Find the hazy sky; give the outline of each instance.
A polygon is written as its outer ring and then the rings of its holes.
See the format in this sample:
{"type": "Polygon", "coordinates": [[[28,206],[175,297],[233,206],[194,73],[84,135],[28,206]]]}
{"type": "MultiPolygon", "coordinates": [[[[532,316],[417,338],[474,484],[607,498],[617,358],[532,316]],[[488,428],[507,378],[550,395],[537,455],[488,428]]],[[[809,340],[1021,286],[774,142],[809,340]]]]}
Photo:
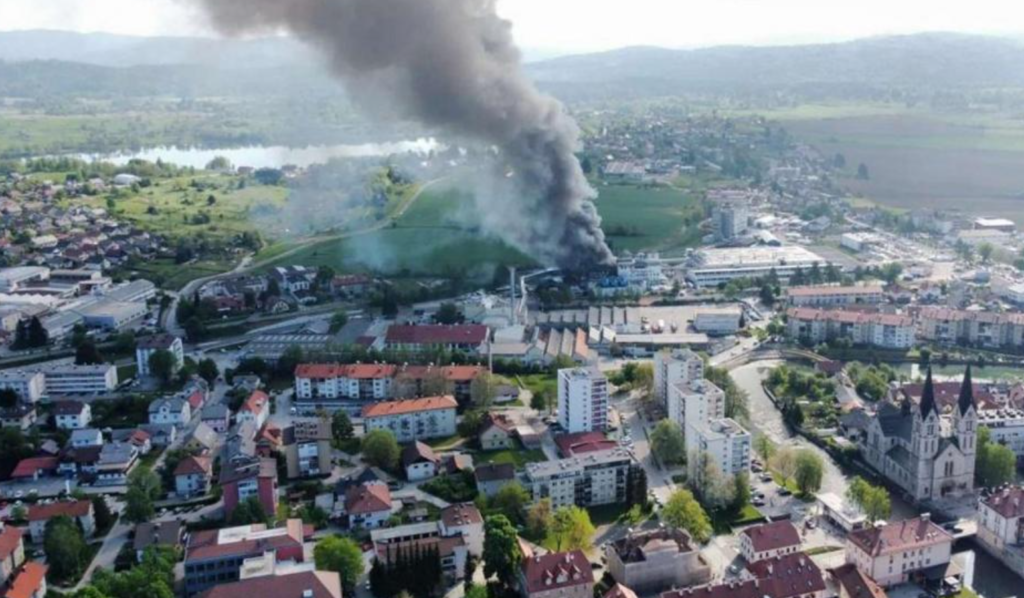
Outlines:
{"type": "MultiPolygon", "coordinates": [[[[500,11],[514,22],[517,40],[525,48],[564,51],[600,50],[636,44],[689,47],[723,44],[767,44],[829,41],[883,34],[941,31],[1006,34],[1024,31],[1024,3],[1005,0],[863,0],[856,2],[813,0],[499,0],[500,11]]],[[[138,34],[210,35],[204,23],[179,0],[0,0],[0,30],[41,28],[138,34]]]]}

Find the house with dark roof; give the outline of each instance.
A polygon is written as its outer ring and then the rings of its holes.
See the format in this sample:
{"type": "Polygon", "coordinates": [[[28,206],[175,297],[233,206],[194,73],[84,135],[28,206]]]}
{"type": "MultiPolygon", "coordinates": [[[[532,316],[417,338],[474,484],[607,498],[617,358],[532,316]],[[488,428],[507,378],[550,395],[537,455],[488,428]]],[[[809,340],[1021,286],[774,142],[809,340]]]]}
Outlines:
{"type": "Polygon", "coordinates": [[[289,598],[342,598],[342,587],[339,574],[334,572],[309,570],[305,568],[287,568],[283,570],[275,570],[273,574],[250,577],[235,582],[216,585],[202,594],[200,598],[247,598],[260,597],[289,598]]]}
{"type": "Polygon", "coordinates": [[[515,477],[515,469],[513,465],[509,463],[490,463],[481,465],[475,468],[474,475],[477,485],[477,489],[487,497],[493,496],[504,486],[514,481],[515,477]]]}
{"type": "Polygon", "coordinates": [[[520,568],[518,577],[520,594],[524,598],[592,598],[594,581],[591,565],[583,552],[579,550],[569,552],[555,552],[524,559],[520,568]]]}
{"type": "Polygon", "coordinates": [[[186,457],[179,462],[173,473],[175,481],[176,496],[187,498],[204,495],[209,491],[212,474],[212,461],[209,456],[200,455],[186,457]]]}
{"type": "Polygon", "coordinates": [[[515,425],[508,416],[498,413],[488,412],[485,416],[479,435],[479,442],[482,450],[488,451],[510,449],[516,446],[515,435],[515,425]]]}
{"type": "Polygon", "coordinates": [[[605,550],[609,574],[619,583],[637,592],[647,595],[677,587],[685,587],[708,583],[712,577],[711,567],[700,554],[699,548],[685,531],[669,527],[631,532],[616,540],[607,543],[605,550]]]}
{"type": "Polygon", "coordinates": [[[1024,543],[1024,490],[1021,486],[1014,485],[1000,488],[987,497],[981,500],[979,506],[978,529],[978,539],[997,551],[1004,550],[1008,547],[1018,546],[1024,543]]]}
{"type": "Polygon", "coordinates": [[[304,543],[308,537],[301,519],[289,519],[284,526],[268,529],[264,524],[257,524],[219,529],[198,531],[190,535],[187,541],[184,559],[185,581],[185,593],[187,597],[192,597],[208,589],[240,580],[242,564],[248,559],[262,557],[269,552],[277,563],[292,561],[301,564],[305,559],[304,543]]]}
{"type": "Polygon", "coordinates": [[[147,522],[137,525],[134,532],[133,545],[136,555],[136,561],[141,562],[146,550],[152,547],[166,547],[178,549],[183,547],[185,528],[183,523],[180,519],[160,522],[147,522]]]}
{"type": "Polygon", "coordinates": [[[416,441],[406,446],[401,452],[401,462],[408,481],[418,481],[432,478],[437,475],[441,460],[431,447],[422,442],[416,441]]]}
{"type": "Polygon", "coordinates": [[[885,588],[907,582],[915,573],[934,567],[945,566],[950,562],[954,537],[932,521],[927,513],[913,519],[897,521],[851,532],[847,538],[846,561],[853,564],[866,573],[885,588]]]}
{"type": "Polygon", "coordinates": [[[848,563],[828,571],[837,589],[838,598],[887,598],[886,592],[871,577],[860,570],[854,564],[848,563]]]}
{"type": "Polygon", "coordinates": [[[88,427],[91,420],[91,408],[88,403],[77,401],[58,401],[53,404],[53,412],[56,427],[60,429],[71,430],[75,430],[88,427]]]}
{"type": "Polygon", "coordinates": [[[922,387],[920,403],[916,404],[905,398],[899,406],[889,401],[882,401],[858,445],[865,461],[881,474],[908,493],[914,500],[923,501],[951,497],[963,497],[973,494],[977,446],[978,410],[974,397],[970,366],[967,367],[957,401],[950,414],[943,413],[935,397],[934,387],[930,368],[922,387]]]}
{"type": "Polygon", "coordinates": [[[230,426],[230,410],[227,405],[220,403],[215,403],[205,406],[201,411],[201,423],[205,424],[211,428],[215,433],[222,434],[227,432],[230,426]]]}
{"type": "Polygon", "coordinates": [[[780,520],[746,528],[740,535],[740,551],[743,557],[750,563],[762,560],[799,552],[801,548],[801,540],[799,532],[789,520],[780,520]]]}
{"type": "Polygon", "coordinates": [[[747,571],[761,583],[766,595],[772,598],[824,598],[829,594],[822,572],[810,557],[801,552],[797,552],[747,564],[747,571]]]}
{"type": "Polygon", "coordinates": [[[390,490],[385,483],[378,482],[372,482],[349,487],[346,491],[343,506],[343,515],[347,520],[349,527],[357,527],[367,529],[373,529],[383,526],[394,512],[390,490]]]}
{"type": "Polygon", "coordinates": [[[223,492],[225,516],[229,518],[238,504],[250,497],[255,497],[259,500],[268,516],[273,516],[276,512],[278,504],[278,482],[276,462],[273,458],[250,458],[229,460],[221,465],[220,482],[223,492]]]}

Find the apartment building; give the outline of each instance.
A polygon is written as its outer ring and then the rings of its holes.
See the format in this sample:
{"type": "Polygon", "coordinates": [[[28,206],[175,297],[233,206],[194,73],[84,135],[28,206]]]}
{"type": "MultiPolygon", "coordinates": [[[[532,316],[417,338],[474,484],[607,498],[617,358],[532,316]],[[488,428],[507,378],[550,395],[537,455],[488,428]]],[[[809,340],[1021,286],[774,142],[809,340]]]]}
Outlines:
{"type": "Polygon", "coordinates": [[[159,351],[168,351],[174,358],[174,365],[172,370],[175,374],[184,364],[184,353],[183,344],[180,338],[169,334],[160,334],[143,338],[138,341],[136,347],[136,358],[137,374],[141,377],[150,376],[152,373],[150,369],[149,361],[152,355],[159,351]]]}
{"type": "Polygon", "coordinates": [[[314,476],[331,471],[331,459],[332,455],[330,442],[332,438],[330,423],[320,418],[297,418],[292,420],[292,424],[282,429],[282,447],[286,460],[288,477],[291,479],[314,476]]]}
{"type": "Polygon", "coordinates": [[[846,561],[854,565],[877,581],[883,588],[907,582],[913,573],[931,567],[948,563],[951,557],[953,536],[931,521],[929,514],[924,514],[916,518],[902,521],[890,522],[884,525],[872,527],[851,532],[847,538],[846,561]]]}
{"type": "Polygon", "coordinates": [[[37,371],[4,370],[0,372],[0,389],[14,391],[23,404],[35,404],[45,395],[46,387],[44,374],[37,371]]]}
{"type": "Polygon", "coordinates": [[[957,310],[944,307],[925,307],[918,312],[918,337],[923,340],[952,344],[968,344],[989,347],[1024,347],[1024,314],[1015,312],[1000,313],[992,312],[957,310]]]}
{"type": "Polygon", "coordinates": [[[593,594],[594,579],[591,564],[582,551],[576,550],[569,552],[556,552],[524,558],[519,573],[519,586],[521,598],[591,598],[593,594]]]}
{"type": "Polygon", "coordinates": [[[799,532],[789,520],[780,520],[747,528],[740,535],[740,551],[743,557],[750,563],[795,553],[801,550],[801,540],[799,532]]]}
{"type": "Polygon", "coordinates": [[[483,325],[390,325],[385,335],[385,348],[393,351],[428,352],[460,352],[470,354],[485,354],[490,329],[483,325]]]}
{"type": "Polygon", "coordinates": [[[70,364],[52,367],[44,370],[25,370],[30,372],[35,371],[43,371],[45,378],[46,395],[52,398],[63,395],[95,395],[108,393],[114,390],[118,384],[117,367],[110,364],[88,365],[76,365],[70,364]]]}
{"type": "Polygon", "coordinates": [[[212,587],[240,580],[240,569],[247,559],[263,557],[264,553],[273,553],[276,562],[304,562],[304,530],[302,519],[289,519],[283,527],[268,529],[263,523],[213,530],[196,531],[190,535],[185,550],[184,563],[186,596],[191,597],[212,587]]]}
{"type": "Polygon", "coordinates": [[[251,497],[256,497],[268,515],[273,516],[276,512],[278,504],[277,488],[278,484],[276,461],[270,458],[239,457],[228,460],[221,468],[220,478],[223,494],[225,516],[229,517],[237,506],[251,497]]]}
{"type": "Polygon", "coordinates": [[[571,505],[586,506],[625,502],[627,479],[631,468],[637,467],[630,452],[622,448],[616,448],[609,450],[592,452],[565,459],[526,464],[524,485],[531,493],[534,501],[549,497],[554,508],[571,505]]]}
{"type": "Polygon", "coordinates": [[[370,536],[376,557],[387,564],[397,557],[400,551],[432,549],[438,550],[444,574],[451,581],[464,579],[466,562],[471,555],[479,559],[483,553],[484,532],[482,515],[476,507],[469,503],[458,503],[442,509],[440,520],[372,530],[370,536]]]}
{"type": "Polygon", "coordinates": [[[597,368],[573,368],[558,370],[558,396],[557,400],[558,422],[567,433],[575,433],[607,430],[608,423],[608,380],[597,368]]]}
{"type": "Polygon", "coordinates": [[[690,424],[696,425],[703,422],[707,422],[725,417],[725,395],[724,391],[708,380],[700,379],[675,385],[669,388],[669,399],[667,403],[667,417],[678,424],[685,431],[690,424]]]}
{"type": "Polygon", "coordinates": [[[456,415],[457,403],[451,395],[416,399],[380,402],[362,407],[361,413],[364,423],[364,427],[367,432],[379,429],[391,431],[399,442],[411,442],[417,440],[450,436],[456,433],[456,415]]]}
{"type": "Polygon", "coordinates": [[[886,349],[903,350],[911,348],[915,341],[916,329],[914,321],[909,315],[874,312],[866,312],[837,309],[823,309],[800,307],[787,310],[787,332],[790,337],[810,343],[818,343],[840,338],[849,339],[853,344],[872,346],[886,349]]]}
{"type": "Polygon", "coordinates": [[[663,404],[667,404],[670,388],[677,385],[704,379],[704,360],[696,353],[689,349],[675,349],[670,351],[666,350],[655,353],[654,358],[654,397],[663,404]]]}
{"type": "Polygon", "coordinates": [[[656,529],[632,532],[621,538],[606,544],[605,551],[609,574],[619,583],[636,592],[647,595],[677,587],[686,587],[705,584],[712,579],[711,566],[701,557],[699,548],[683,530],[664,527],[656,529]]]}
{"type": "Polygon", "coordinates": [[[789,288],[786,293],[788,305],[794,307],[810,307],[819,308],[842,307],[853,305],[876,305],[882,303],[885,297],[883,287],[879,285],[857,285],[855,286],[801,286],[789,288]]]}
{"type": "Polygon", "coordinates": [[[269,559],[265,556],[247,560],[243,565],[243,572],[239,581],[215,585],[203,594],[203,598],[249,598],[254,597],[303,598],[342,598],[342,586],[340,576],[337,572],[314,570],[314,564],[302,566],[267,563],[269,559]]]}
{"type": "Polygon", "coordinates": [[[722,473],[731,476],[749,470],[751,455],[751,434],[734,420],[729,418],[722,418],[687,426],[685,435],[691,473],[692,476],[697,476],[701,461],[693,456],[704,454],[708,455],[722,473]]]}
{"type": "Polygon", "coordinates": [[[90,404],[77,401],[59,401],[54,404],[53,411],[57,428],[67,430],[75,430],[87,428],[92,421],[90,404]]]}
{"type": "Polygon", "coordinates": [[[798,552],[753,562],[747,564],[747,571],[761,583],[767,597],[772,598],[825,598],[830,594],[822,572],[812,559],[802,552],[798,552]]]}
{"type": "Polygon", "coordinates": [[[978,530],[978,539],[997,551],[1002,551],[1009,547],[1018,546],[1024,543],[1024,498],[1024,489],[1020,486],[1009,486],[999,489],[988,497],[981,500],[979,505],[978,530]]]}
{"type": "Polygon", "coordinates": [[[486,368],[479,366],[425,366],[382,364],[300,364],[295,370],[295,395],[298,402],[330,407],[334,402],[364,402],[390,400],[398,396],[410,397],[422,395],[429,381],[443,381],[448,391],[460,402],[468,401],[471,393],[471,384],[486,368]]]}

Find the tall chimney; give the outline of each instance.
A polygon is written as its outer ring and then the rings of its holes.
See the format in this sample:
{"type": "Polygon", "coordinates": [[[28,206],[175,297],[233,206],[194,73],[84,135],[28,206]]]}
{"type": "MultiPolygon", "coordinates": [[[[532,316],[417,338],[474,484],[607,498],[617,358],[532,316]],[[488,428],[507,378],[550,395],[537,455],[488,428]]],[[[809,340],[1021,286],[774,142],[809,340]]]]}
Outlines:
{"type": "Polygon", "coordinates": [[[510,280],[510,305],[511,325],[514,326],[517,324],[516,293],[516,266],[509,266],[510,280]]]}

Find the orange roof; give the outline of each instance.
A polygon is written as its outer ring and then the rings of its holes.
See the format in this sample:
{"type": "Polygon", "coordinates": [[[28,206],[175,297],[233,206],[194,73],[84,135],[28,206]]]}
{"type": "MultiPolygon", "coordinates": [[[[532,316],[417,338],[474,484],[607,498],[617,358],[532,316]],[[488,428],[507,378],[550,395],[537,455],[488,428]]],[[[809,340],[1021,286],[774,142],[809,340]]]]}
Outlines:
{"type": "Polygon", "coordinates": [[[92,503],[87,500],[77,500],[75,501],[30,505],[28,512],[28,519],[30,522],[37,521],[45,521],[58,516],[67,516],[71,518],[76,518],[86,516],[92,509],[92,503]]]}
{"type": "Polygon", "coordinates": [[[367,418],[406,414],[422,411],[448,409],[457,409],[457,403],[452,396],[441,396],[437,397],[428,397],[416,399],[380,402],[362,407],[362,417],[367,418]]]}
{"type": "Polygon", "coordinates": [[[824,296],[862,294],[882,294],[884,289],[879,285],[865,285],[861,286],[805,286],[791,287],[788,291],[788,296],[824,296]]]}
{"type": "Polygon", "coordinates": [[[394,376],[397,370],[397,366],[389,364],[353,364],[345,367],[344,376],[351,379],[370,379],[389,378],[394,376]]]}
{"type": "Polygon", "coordinates": [[[325,379],[338,377],[344,370],[343,366],[335,364],[300,364],[296,367],[295,374],[295,378],[306,378],[325,379]]]}
{"type": "Polygon", "coordinates": [[[11,474],[11,478],[19,478],[32,477],[40,470],[48,471],[57,470],[59,463],[58,457],[34,457],[21,460],[11,474]]]}
{"type": "Polygon", "coordinates": [[[345,378],[359,380],[391,378],[401,375],[414,379],[423,379],[429,376],[433,371],[439,371],[446,380],[454,382],[470,382],[486,369],[481,366],[459,365],[446,366],[438,368],[430,365],[411,365],[401,366],[383,363],[372,363],[364,364],[301,364],[296,367],[295,378],[318,379],[345,378]]]}
{"type": "Polygon", "coordinates": [[[22,541],[22,533],[21,529],[13,526],[6,526],[0,536],[0,562],[4,561],[15,551],[22,541]]]}
{"type": "Polygon", "coordinates": [[[30,598],[42,587],[48,567],[46,565],[33,561],[27,561],[20,571],[6,594],[6,598],[30,598]]]}
{"type": "Polygon", "coordinates": [[[254,413],[262,411],[269,401],[269,396],[261,390],[255,390],[248,398],[242,406],[241,405],[240,411],[246,411],[254,413]]]}

